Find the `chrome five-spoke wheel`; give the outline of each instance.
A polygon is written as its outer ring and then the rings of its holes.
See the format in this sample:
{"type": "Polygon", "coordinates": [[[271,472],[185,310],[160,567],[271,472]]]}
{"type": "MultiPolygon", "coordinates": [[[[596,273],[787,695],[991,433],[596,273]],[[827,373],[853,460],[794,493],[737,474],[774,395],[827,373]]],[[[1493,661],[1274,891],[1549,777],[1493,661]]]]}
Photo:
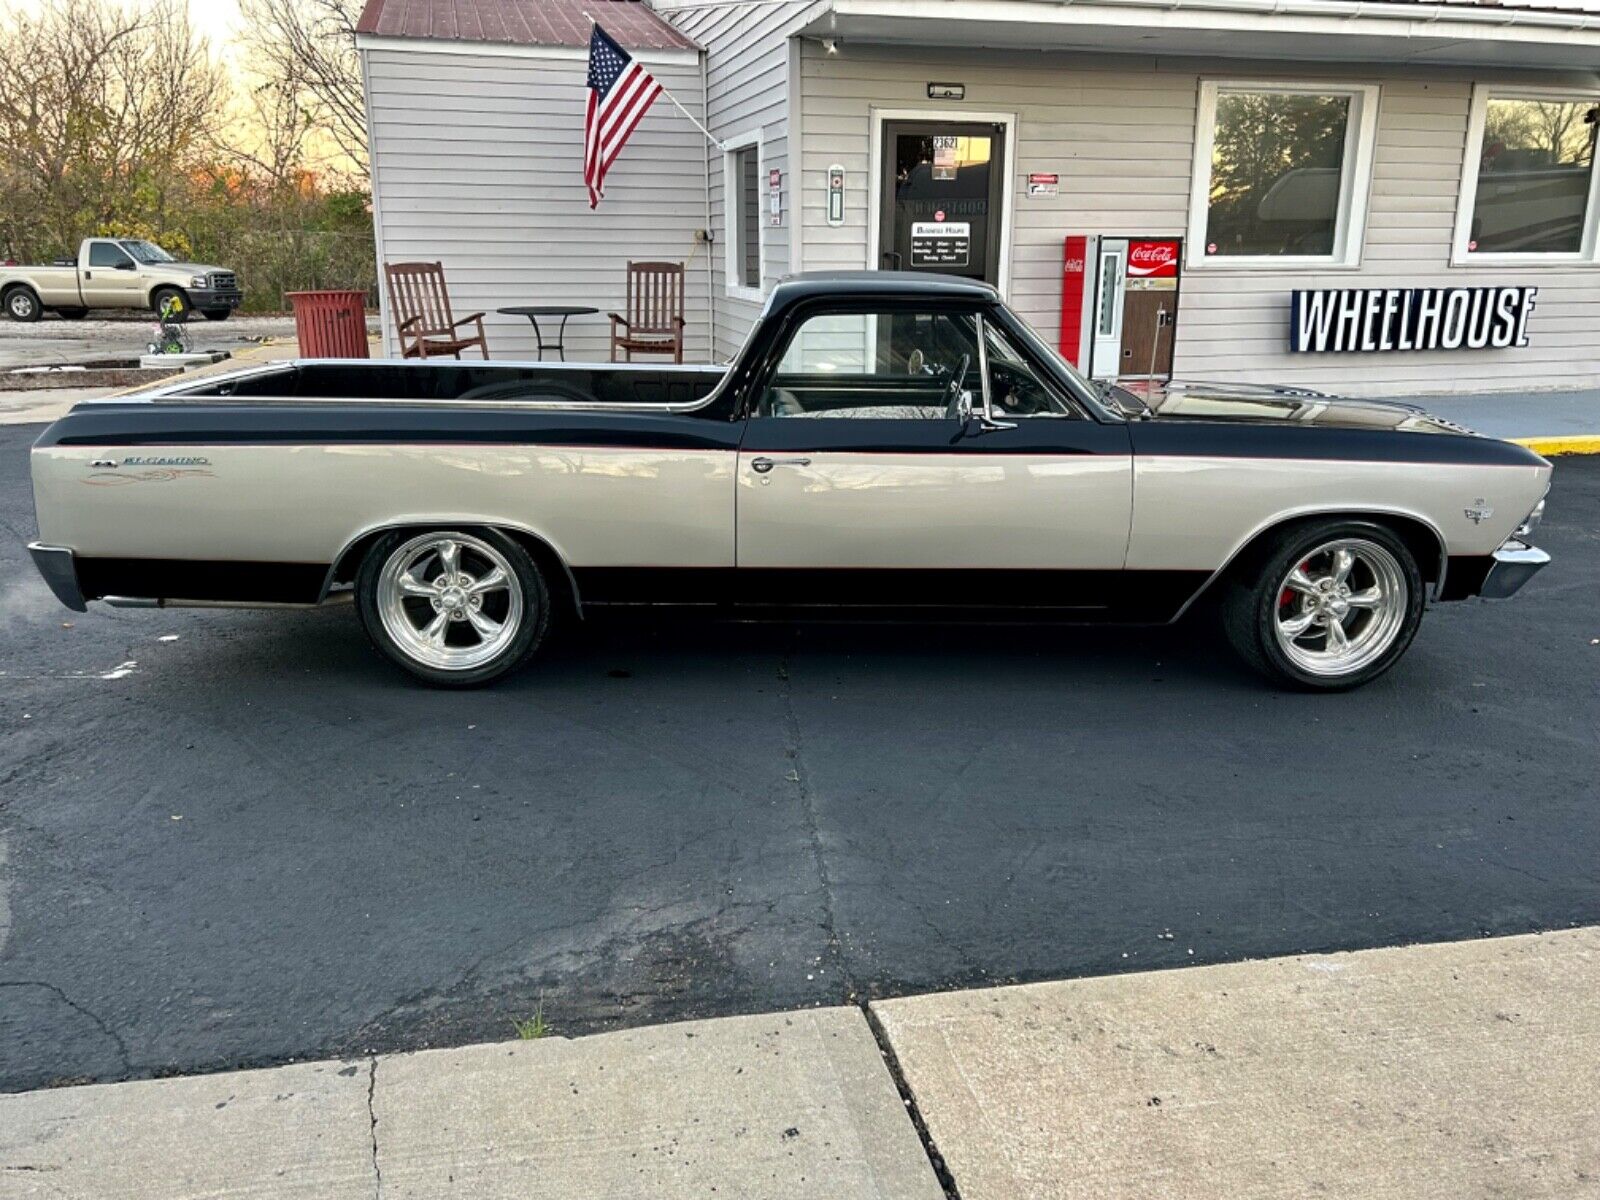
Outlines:
{"type": "Polygon", "coordinates": [[[486,542],[460,533],[420,535],[398,548],[386,561],[378,579],[378,610],[385,630],[405,653],[420,662],[444,670],[471,670],[493,660],[510,642],[520,626],[524,603],[522,589],[506,557],[486,542]]]}
{"type": "Polygon", "coordinates": [[[1274,631],[1280,650],[1294,665],[1314,676],[1335,677],[1355,673],[1385,654],[1404,625],[1408,597],[1404,574],[1394,554],[1374,541],[1346,537],[1320,545],[1287,573],[1279,588],[1274,631]]]}
{"type": "Polygon", "coordinates": [[[1410,543],[1394,529],[1373,521],[1331,518],[1295,524],[1246,553],[1222,592],[1221,616],[1229,640],[1249,664],[1280,684],[1317,691],[1341,690],[1364,684],[1392,666],[1410,644],[1422,620],[1425,580],[1410,543]]]}
{"type": "Polygon", "coordinates": [[[523,546],[497,529],[476,528],[385,534],[368,550],[356,579],[357,608],[364,626],[380,652],[418,677],[440,686],[470,686],[488,681],[516,667],[540,642],[548,622],[549,598],[542,575],[523,546]]]}

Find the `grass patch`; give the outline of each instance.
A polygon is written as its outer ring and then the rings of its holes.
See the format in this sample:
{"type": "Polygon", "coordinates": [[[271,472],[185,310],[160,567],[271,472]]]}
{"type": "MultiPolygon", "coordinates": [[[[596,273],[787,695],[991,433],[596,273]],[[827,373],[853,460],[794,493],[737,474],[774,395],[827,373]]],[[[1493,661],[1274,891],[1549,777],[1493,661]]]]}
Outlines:
{"type": "Polygon", "coordinates": [[[543,1016],[542,994],[535,1012],[530,1018],[512,1018],[511,1022],[520,1040],[534,1040],[550,1036],[552,1029],[543,1016]]]}

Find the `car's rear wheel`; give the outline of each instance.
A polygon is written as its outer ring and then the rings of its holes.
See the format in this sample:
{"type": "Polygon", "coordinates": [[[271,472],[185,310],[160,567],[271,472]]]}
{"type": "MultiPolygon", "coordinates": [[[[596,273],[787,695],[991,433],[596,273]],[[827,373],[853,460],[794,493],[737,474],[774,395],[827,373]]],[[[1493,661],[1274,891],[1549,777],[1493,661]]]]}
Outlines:
{"type": "Polygon", "coordinates": [[[436,686],[463,687],[485,684],[518,667],[538,646],[547,628],[550,610],[549,591],[538,568],[521,545],[495,530],[435,530],[421,534],[393,533],[380,538],[364,558],[356,580],[356,604],[364,628],[380,653],[417,677],[436,686]]]}
{"type": "Polygon", "coordinates": [[[24,286],[18,286],[7,290],[3,298],[3,307],[12,321],[29,323],[37,321],[42,317],[42,306],[39,298],[32,289],[24,286]]]}
{"type": "Polygon", "coordinates": [[[1223,602],[1224,625],[1231,641],[1247,662],[1274,681],[1308,690],[1343,690],[1364,684],[1390,668],[1407,649],[1421,622],[1425,584],[1415,558],[1403,540],[1383,526],[1365,522],[1325,521],[1301,526],[1280,537],[1268,551],[1232,581],[1223,602]]]}

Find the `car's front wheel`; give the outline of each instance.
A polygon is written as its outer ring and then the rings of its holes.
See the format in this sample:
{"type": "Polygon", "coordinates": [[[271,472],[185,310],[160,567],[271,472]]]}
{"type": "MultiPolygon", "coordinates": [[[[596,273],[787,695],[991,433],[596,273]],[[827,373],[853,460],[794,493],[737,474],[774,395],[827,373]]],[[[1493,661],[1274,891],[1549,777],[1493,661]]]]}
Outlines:
{"type": "Polygon", "coordinates": [[[187,295],[180,289],[173,287],[164,287],[155,291],[151,299],[151,306],[158,318],[182,324],[189,320],[191,308],[187,295]]]}
{"type": "Polygon", "coordinates": [[[538,567],[519,544],[494,529],[392,533],[379,539],[365,556],[356,581],[356,602],[362,624],[380,653],[421,680],[437,686],[464,687],[487,683],[518,667],[537,648],[549,623],[550,594],[538,567]]]}
{"type": "Polygon", "coordinates": [[[1415,559],[1405,542],[1386,527],[1365,522],[1325,521],[1304,525],[1284,535],[1230,585],[1223,603],[1224,626],[1232,643],[1246,661],[1274,681],[1307,690],[1344,690],[1366,683],[1392,666],[1407,649],[1421,623],[1425,584],[1415,559]]]}

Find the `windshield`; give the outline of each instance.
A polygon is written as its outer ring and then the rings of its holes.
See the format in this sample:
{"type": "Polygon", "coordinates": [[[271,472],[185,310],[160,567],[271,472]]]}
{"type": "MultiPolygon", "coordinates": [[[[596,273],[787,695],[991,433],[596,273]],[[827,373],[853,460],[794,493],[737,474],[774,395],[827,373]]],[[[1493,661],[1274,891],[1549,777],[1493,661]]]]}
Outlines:
{"type": "Polygon", "coordinates": [[[1092,396],[1106,414],[1119,416],[1136,415],[1145,409],[1131,410],[1110,392],[1123,390],[1112,385],[1087,378],[1042,338],[1036,332],[1028,322],[1006,306],[1006,311],[1013,321],[1012,332],[1023,340],[1031,351],[1056,368],[1075,385],[1080,395],[1092,396]]]}
{"type": "Polygon", "coordinates": [[[176,261],[171,255],[160,247],[146,240],[127,239],[119,241],[119,245],[140,263],[149,264],[167,263],[176,261]]]}

